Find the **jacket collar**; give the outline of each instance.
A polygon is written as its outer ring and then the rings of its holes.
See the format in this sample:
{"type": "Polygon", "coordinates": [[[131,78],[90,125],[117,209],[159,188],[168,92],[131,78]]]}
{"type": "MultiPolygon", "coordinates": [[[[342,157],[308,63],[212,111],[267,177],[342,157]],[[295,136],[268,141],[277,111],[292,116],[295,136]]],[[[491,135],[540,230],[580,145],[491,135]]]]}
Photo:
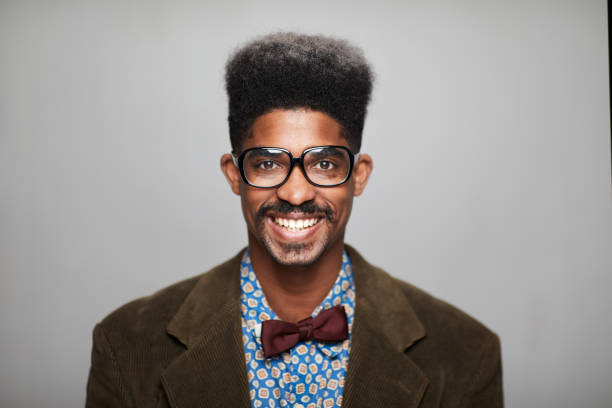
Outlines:
{"type": "MultiPolygon", "coordinates": [[[[202,275],[166,328],[168,333],[186,346],[187,350],[170,364],[162,376],[162,383],[171,406],[179,408],[197,405],[214,407],[219,406],[251,407],[241,331],[239,268],[243,250],[227,262],[202,275]]],[[[353,269],[356,291],[356,306],[347,376],[344,390],[343,407],[417,406],[428,384],[427,378],[419,368],[404,352],[409,347],[425,335],[425,330],[405,295],[390,276],[369,264],[351,247],[346,245],[353,269]]]]}
{"type": "Polygon", "coordinates": [[[171,407],[184,408],[197,406],[214,407],[251,407],[243,345],[241,336],[239,267],[242,251],[228,261],[205,274],[200,278],[168,325],[166,332],[186,346],[187,350],[172,362],[162,375],[161,381],[171,407]]]}
{"type": "Polygon", "coordinates": [[[425,329],[408,300],[406,295],[388,274],[366,262],[354,248],[345,245],[353,266],[356,295],[356,304],[354,325],[342,406],[347,407],[387,407],[392,406],[417,407],[429,383],[424,373],[405,353],[408,348],[426,335],[425,329]]]}
{"type": "Polygon", "coordinates": [[[167,326],[167,333],[177,339],[189,349],[197,345],[202,338],[207,336],[210,327],[215,327],[237,318],[239,322],[240,294],[240,284],[239,269],[244,250],[240,250],[234,257],[201,276],[172,319],[167,326]]]}

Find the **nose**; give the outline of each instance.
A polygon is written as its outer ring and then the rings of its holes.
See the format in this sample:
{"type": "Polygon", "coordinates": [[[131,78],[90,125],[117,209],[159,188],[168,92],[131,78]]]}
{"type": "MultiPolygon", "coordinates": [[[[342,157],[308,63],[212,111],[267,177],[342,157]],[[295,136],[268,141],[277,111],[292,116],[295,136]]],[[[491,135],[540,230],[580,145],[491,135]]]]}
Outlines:
{"type": "Polygon", "coordinates": [[[288,202],[293,205],[297,206],[306,202],[313,200],[316,194],[316,187],[308,182],[299,166],[294,166],[287,180],[284,184],[277,188],[277,196],[281,199],[288,202]]]}

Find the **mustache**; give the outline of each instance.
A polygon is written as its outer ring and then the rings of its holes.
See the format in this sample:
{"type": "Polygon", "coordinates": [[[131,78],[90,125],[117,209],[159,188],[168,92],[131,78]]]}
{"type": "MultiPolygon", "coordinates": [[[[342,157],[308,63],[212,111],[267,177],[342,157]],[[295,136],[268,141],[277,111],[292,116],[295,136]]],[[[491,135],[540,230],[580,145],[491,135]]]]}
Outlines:
{"type": "Polygon", "coordinates": [[[295,206],[285,201],[281,201],[264,205],[260,208],[257,213],[258,219],[263,220],[267,213],[271,211],[282,214],[299,213],[308,214],[323,213],[330,222],[333,221],[333,211],[330,206],[326,206],[322,207],[317,205],[313,202],[306,202],[298,206],[295,206]]]}

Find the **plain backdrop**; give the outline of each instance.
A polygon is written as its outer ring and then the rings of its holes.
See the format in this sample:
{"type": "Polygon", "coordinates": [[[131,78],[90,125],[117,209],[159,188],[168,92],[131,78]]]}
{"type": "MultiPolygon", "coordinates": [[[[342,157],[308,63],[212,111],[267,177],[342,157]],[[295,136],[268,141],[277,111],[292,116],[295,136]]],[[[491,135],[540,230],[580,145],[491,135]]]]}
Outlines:
{"type": "Polygon", "coordinates": [[[344,37],[363,48],[378,76],[366,126],[362,151],[373,155],[375,169],[365,194],[356,200],[346,238],[371,262],[470,313],[502,336],[505,396],[507,407],[612,407],[612,212],[607,26],[605,1],[305,1],[3,1],[0,11],[0,407],[74,407],[84,405],[93,325],[123,303],[204,271],[231,256],[247,243],[238,197],[231,193],[219,169],[219,157],[229,150],[222,68],[232,49],[254,36],[282,29],[344,37]]]}

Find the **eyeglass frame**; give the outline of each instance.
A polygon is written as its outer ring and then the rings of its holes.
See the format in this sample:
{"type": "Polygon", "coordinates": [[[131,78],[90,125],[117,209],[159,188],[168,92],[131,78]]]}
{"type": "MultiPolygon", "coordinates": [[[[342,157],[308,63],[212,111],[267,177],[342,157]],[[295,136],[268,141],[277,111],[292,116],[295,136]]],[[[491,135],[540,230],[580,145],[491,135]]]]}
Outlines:
{"type": "Polygon", "coordinates": [[[239,170],[242,178],[245,183],[252,187],[266,189],[277,188],[285,184],[290,177],[294,167],[297,164],[301,170],[304,177],[309,183],[317,187],[335,187],[346,183],[351,177],[354,166],[358,159],[360,153],[354,154],[345,146],[335,145],[312,146],[304,150],[299,157],[294,157],[290,151],[283,148],[267,146],[258,146],[244,150],[238,157],[233,153],[231,154],[234,164],[239,170]],[[250,182],[249,181],[246,176],[243,163],[245,157],[248,152],[260,149],[273,149],[287,153],[290,159],[289,169],[284,180],[276,185],[264,187],[255,185],[250,182]],[[349,157],[349,168],[345,179],[338,183],[330,185],[323,185],[313,182],[308,176],[304,166],[304,156],[310,151],[321,148],[339,148],[347,152],[349,157]]]}

